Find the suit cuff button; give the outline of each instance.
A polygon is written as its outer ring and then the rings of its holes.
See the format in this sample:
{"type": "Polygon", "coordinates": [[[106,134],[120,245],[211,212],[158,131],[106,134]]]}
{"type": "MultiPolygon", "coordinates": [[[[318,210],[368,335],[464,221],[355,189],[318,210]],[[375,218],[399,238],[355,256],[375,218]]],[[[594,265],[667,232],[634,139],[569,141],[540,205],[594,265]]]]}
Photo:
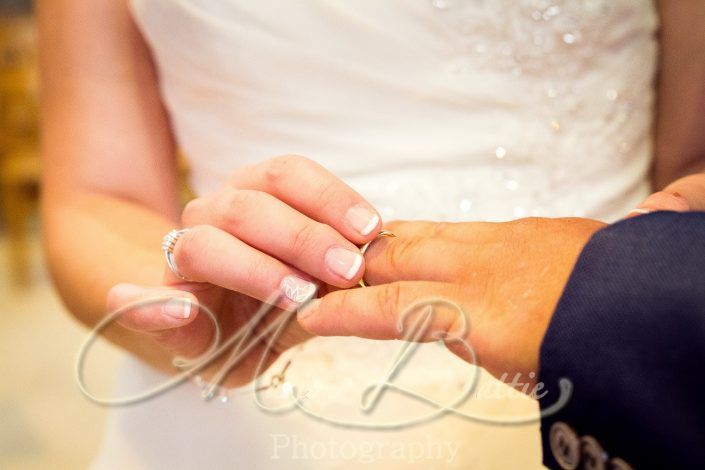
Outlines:
{"type": "Polygon", "coordinates": [[[578,436],[572,428],[563,422],[556,422],[551,426],[549,437],[549,443],[553,456],[560,467],[564,470],[574,470],[578,468],[581,458],[581,444],[578,436]]]}

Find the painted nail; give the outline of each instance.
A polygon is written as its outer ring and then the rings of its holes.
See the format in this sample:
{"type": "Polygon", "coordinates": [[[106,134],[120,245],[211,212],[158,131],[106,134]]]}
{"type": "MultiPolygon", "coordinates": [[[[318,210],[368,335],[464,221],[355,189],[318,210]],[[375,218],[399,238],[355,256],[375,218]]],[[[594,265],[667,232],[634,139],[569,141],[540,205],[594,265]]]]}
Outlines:
{"type": "Polygon", "coordinates": [[[309,316],[316,311],[321,303],[321,299],[314,299],[303,306],[302,308],[298,310],[297,315],[300,320],[309,316]]]}
{"type": "Polygon", "coordinates": [[[353,251],[340,247],[332,247],[327,252],[325,256],[325,262],[329,270],[342,277],[348,280],[352,279],[356,276],[362,265],[363,259],[362,254],[358,251],[353,251]]]}
{"type": "Polygon", "coordinates": [[[350,224],[363,236],[370,234],[379,224],[380,218],[374,211],[363,205],[357,205],[350,208],[347,212],[346,217],[350,224]]]}
{"type": "Polygon", "coordinates": [[[288,275],[283,278],[280,284],[280,288],[286,297],[290,300],[297,303],[302,303],[312,298],[316,293],[317,289],[317,285],[293,275],[288,275]]]}
{"type": "Polygon", "coordinates": [[[162,307],[162,313],[173,318],[180,319],[186,319],[190,317],[192,308],[191,300],[187,298],[175,298],[166,302],[162,307]]]}
{"type": "Polygon", "coordinates": [[[650,210],[641,208],[636,208],[638,209],[634,209],[628,212],[628,214],[647,214],[651,212],[650,210]]]}

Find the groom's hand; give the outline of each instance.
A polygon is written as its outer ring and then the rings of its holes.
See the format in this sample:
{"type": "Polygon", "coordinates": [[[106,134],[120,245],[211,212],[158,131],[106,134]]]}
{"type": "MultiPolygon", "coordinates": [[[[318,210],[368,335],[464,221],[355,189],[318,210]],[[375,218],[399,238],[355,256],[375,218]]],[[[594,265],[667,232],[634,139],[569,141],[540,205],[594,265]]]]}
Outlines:
{"type": "MultiPolygon", "coordinates": [[[[452,336],[460,334],[473,348],[479,363],[496,376],[506,373],[537,374],[540,345],[558,300],[580,252],[591,236],[606,224],[594,220],[575,218],[555,219],[530,218],[504,223],[458,223],[396,222],[388,226],[398,237],[377,239],[367,252],[365,279],[371,287],[332,292],[313,302],[299,314],[299,322],[307,330],[318,335],[348,335],[379,339],[397,339],[405,336],[398,326],[401,315],[416,303],[434,299],[447,301],[435,305],[431,323],[419,341],[432,341],[441,335],[452,336]],[[463,313],[450,306],[456,304],[463,313]]],[[[456,342],[446,342],[452,351],[467,360],[472,360],[467,350],[456,342]]]]}

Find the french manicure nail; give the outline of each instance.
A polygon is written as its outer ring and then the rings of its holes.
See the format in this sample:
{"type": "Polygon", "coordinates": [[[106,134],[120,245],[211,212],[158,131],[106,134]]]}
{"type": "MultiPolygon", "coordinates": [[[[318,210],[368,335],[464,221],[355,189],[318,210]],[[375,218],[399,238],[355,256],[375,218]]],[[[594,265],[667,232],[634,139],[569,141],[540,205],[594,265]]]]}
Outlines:
{"type": "Polygon", "coordinates": [[[280,289],[289,300],[298,303],[302,303],[312,298],[316,293],[317,289],[317,285],[293,275],[288,275],[283,278],[280,284],[280,289]]]}
{"type": "Polygon", "coordinates": [[[379,223],[380,219],[379,215],[364,205],[357,205],[350,208],[347,212],[346,217],[349,222],[362,236],[366,236],[372,232],[376,228],[379,223]]]}
{"type": "Polygon", "coordinates": [[[192,307],[190,299],[186,298],[175,298],[166,302],[162,307],[162,312],[166,315],[178,319],[186,319],[190,317],[192,307]]]}
{"type": "Polygon", "coordinates": [[[325,255],[325,262],[329,270],[347,280],[351,280],[356,276],[362,265],[363,259],[362,254],[358,251],[353,251],[340,247],[331,247],[325,255]]]}

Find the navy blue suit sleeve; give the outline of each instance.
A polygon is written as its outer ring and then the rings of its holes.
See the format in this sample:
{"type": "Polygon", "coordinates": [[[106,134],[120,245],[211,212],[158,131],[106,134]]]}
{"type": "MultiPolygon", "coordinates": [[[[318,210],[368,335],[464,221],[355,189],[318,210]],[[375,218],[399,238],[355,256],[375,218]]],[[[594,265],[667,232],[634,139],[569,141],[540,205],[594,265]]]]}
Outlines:
{"type": "Polygon", "coordinates": [[[635,468],[701,468],[705,460],[705,281],[705,213],[685,213],[659,212],[619,222],[596,233],[584,249],[565,288],[542,344],[539,377],[547,392],[540,400],[542,410],[554,403],[558,395],[558,383],[561,378],[568,378],[573,384],[572,397],[559,412],[542,418],[544,462],[549,468],[559,468],[551,448],[550,430],[556,422],[566,423],[579,436],[593,436],[610,458],[620,458],[635,468]]]}

